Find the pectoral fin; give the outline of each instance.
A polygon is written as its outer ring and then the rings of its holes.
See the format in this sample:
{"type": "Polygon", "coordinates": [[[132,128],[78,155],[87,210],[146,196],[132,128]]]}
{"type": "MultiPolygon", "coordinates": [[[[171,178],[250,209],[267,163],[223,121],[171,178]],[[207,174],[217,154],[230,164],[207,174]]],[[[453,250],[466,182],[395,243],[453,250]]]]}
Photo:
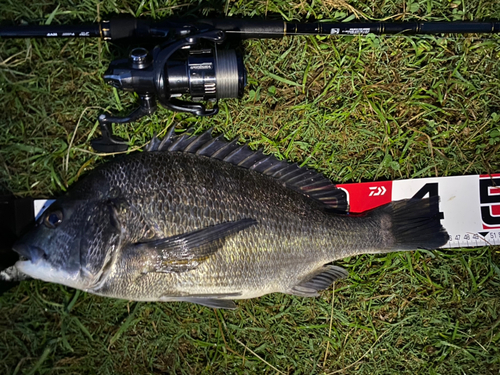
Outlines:
{"type": "Polygon", "coordinates": [[[224,244],[226,238],[231,235],[246,229],[256,224],[256,220],[247,218],[232,222],[227,222],[188,233],[142,243],[138,243],[134,245],[134,251],[138,253],[143,252],[147,252],[151,254],[151,269],[147,272],[185,272],[196,268],[210,256],[218,251],[224,244]]]}

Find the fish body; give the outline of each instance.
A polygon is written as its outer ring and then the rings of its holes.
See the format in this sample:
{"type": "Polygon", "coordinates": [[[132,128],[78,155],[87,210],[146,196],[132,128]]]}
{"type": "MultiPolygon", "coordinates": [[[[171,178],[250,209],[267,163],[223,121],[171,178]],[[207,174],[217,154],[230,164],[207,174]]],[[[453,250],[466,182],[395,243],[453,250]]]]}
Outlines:
{"type": "Polygon", "coordinates": [[[329,263],[352,255],[439,247],[447,241],[448,235],[440,224],[437,198],[396,202],[361,215],[348,215],[346,194],[319,174],[235,144],[212,138],[208,132],[200,136],[168,136],[160,145],[158,140],[153,141],[148,151],[118,158],[94,170],[48,208],[37,227],[16,245],[15,250],[28,259],[16,263],[19,270],[33,277],[66,285],[104,296],[142,301],[188,301],[214,307],[234,308],[232,300],[252,298],[276,292],[305,296],[315,296],[337,279],[346,276],[346,271],[329,263]]]}

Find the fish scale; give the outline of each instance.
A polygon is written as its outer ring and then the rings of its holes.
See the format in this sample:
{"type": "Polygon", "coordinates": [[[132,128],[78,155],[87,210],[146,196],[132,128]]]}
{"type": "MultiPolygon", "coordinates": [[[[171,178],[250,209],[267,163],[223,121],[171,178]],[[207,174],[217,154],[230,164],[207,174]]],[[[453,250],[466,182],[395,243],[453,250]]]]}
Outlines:
{"type": "Polygon", "coordinates": [[[396,202],[362,215],[348,215],[345,193],[319,174],[239,145],[207,136],[176,136],[171,133],[164,142],[154,141],[147,151],[120,157],[97,168],[46,211],[43,223],[51,212],[62,212],[64,219],[57,227],[49,229],[40,225],[17,246],[17,250],[29,259],[18,263],[18,269],[35,277],[79,288],[99,295],[143,301],[189,301],[213,307],[234,308],[231,299],[254,298],[274,291],[310,297],[347,273],[339,267],[324,265],[339,259],[357,254],[439,247],[448,238],[439,221],[439,205],[436,199],[396,202]],[[62,250],[52,249],[47,237],[65,237],[67,242],[62,250]],[[62,253],[78,254],[79,264],[66,267],[62,253]],[[81,230],[81,215],[90,218],[85,233],[81,230]],[[44,260],[33,261],[35,251],[44,251],[44,260]],[[59,268],[50,274],[45,270],[56,263],[59,268]]]}
{"type": "MultiPolygon", "coordinates": [[[[316,223],[329,221],[328,215],[312,207],[297,193],[277,190],[278,186],[267,186],[273,181],[264,178],[257,190],[252,184],[244,185],[248,188],[221,190],[224,185],[237,185],[241,176],[236,175],[229,179],[223,178],[221,173],[215,178],[204,172],[213,168],[197,161],[195,156],[190,154],[160,153],[143,153],[135,163],[149,167],[142,169],[137,166],[129,168],[136,174],[127,176],[129,180],[141,180],[143,175],[149,173],[148,168],[158,168],[162,165],[167,165],[151,187],[141,183],[139,193],[146,194],[145,187],[153,191],[172,188],[179,200],[166,203],[165,207],[157,207],[160,217],[152,217],[148,219],[157,222],[167,222],[165,213],[172,211],[175,215],[172,225],[164,235],[168,237],[227,221],[242,219],[241,212],[246,211],[250,217],[256,218],[263,223],[264,234],[253,228],[239,234],[212,258],[198,268],[198,272],[175,275],[154,275],[154,281],[148,279],[147,283],[162,283],[166,286],[158,288],[167,296],[169,289],[174,288],[175,293],[182,291],[187,294],[215,293],[213,288],[224,288],[223,293],[243,292],[249,286],[245,284],[254,279],[266,285],[273,291],[290,289],[292,285],[281,285],[287,280],[278,279],[271,283],[278,262],[286,266],[295,266],[301,269],[295,282],[320,264],[348,256],[345,236],[337,236],[344,247],[329,259],[325,259],[325,254],[333,241],[326,236],[317,236],[311,224],[312,216],[316,216],[316,223]],[[189,183],[203,184],[214,205],[208,217],[192,217],[189,203],[195,208],[200,202],[189,190],[189,183]],[[238,260],[250,258],[252,262],[244,267],[226,267],[234,259],[238,260]],[[307,257],[316,260],[312,265],[298,267],[307,257]],[[258,243],[258,247],[251,248],[241,245],[249,242],[258,243]],[[270,210],[271,202],[279,201],[278,209],[270,210]],[[296,199],[288,199],[283,193],[294,193],[296,199]],[[296,238],[293,244],[282,240],[288,237],[296,238]],[[235,277],[233,269],[240,270],[243,276],[235,277]],[[185,284],[197,286],[192,290],[186,290],[185,284]],[[181,173],[186,177],[178,179],[173,176],[181,173]],[[177,279],[178,286],[173,284],[171,279],[177,279]],[[297,199],[303,200],[302,205],[297,205],[297,199]],[[252,241],[247,240],[248,236],[256,238],[252,241]],[[300,217],[308,217],[306,222],[300,217]],[[258,193],[257,198],[251,191],[258,193]],[[263,188],[266,194],[260,194],[263,188]],[[266,249],[275,249],[272,253],[266,249]],[[232,202],[231,206],[224,203],[232,202]]],[[[127,184],[121,187],[124,198],[136,201],[135,206],[140,206],[140,201],[133,197],[128,197],[127,184]]],[[[140,298],[143,294],[143,287],[135,282],[136,288],[132,298],[140,298]]],[[[225,169],[229,166],[215,160],[207,159],[207,161],[225,169]]],[[[136,242],[141,239],[131,236],[128,242],[136,242]]],[[[123,218],[124,222],[132,221],[132,218],[123,218]]],[[[121,273],[115,277],[122,278],[121,273]]],[[[255,173],[255,177],[263,177],[255,173]]]]}

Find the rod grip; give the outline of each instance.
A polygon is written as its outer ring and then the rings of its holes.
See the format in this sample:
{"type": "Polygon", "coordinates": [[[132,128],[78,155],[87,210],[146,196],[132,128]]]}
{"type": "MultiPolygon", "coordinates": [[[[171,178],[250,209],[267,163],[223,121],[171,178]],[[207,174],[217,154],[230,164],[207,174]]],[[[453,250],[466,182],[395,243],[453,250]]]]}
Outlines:
{"type": "Polygon", "coordinates": [[[107,21],[103,21],[101,24],[103,38],[106,40],[116,40],[126,38],[134,37],[136,33],[137,27],[137,18],[117,18],[107,21]]]}

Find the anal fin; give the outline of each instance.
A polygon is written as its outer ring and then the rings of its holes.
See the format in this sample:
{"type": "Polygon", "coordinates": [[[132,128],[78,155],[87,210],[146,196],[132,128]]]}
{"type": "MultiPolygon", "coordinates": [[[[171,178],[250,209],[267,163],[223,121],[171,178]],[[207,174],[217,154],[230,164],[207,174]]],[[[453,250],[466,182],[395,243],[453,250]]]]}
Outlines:
{"type": "Polygon", "coordinates": [[[215,308],[229,309],[233,310],[237,307],[233,300],[227,298],[232,298],[241,296],[241,292],[236,292],[234,293],[212,294],[195,294],[184,296],[177,296],[173,297],[165,295],[160,298],[160,301],[165,302],[173,302],[173,301],[194,303],[208,307],[215,308]]]}
{"type": "Polygon", "coordinates": [[[344,278],[348,276],[348,272],[344,269],[340,267],[331,265],[326,265],[317,270],[304,279],[304,280],[292,288],[288,293],[293,295],[305,297],[314,297],[318,296],[318,291],[326,289],[336,280],[344,278]]]}
{"type": "Polygon", "coordinates": [[[198,297],[187,297],[183,298],[176,299],[180,301],[193,303],[213,308],[218,308],[234,310],[237,307],[234,301],[230,300],[214,298],[198,297]]]}

